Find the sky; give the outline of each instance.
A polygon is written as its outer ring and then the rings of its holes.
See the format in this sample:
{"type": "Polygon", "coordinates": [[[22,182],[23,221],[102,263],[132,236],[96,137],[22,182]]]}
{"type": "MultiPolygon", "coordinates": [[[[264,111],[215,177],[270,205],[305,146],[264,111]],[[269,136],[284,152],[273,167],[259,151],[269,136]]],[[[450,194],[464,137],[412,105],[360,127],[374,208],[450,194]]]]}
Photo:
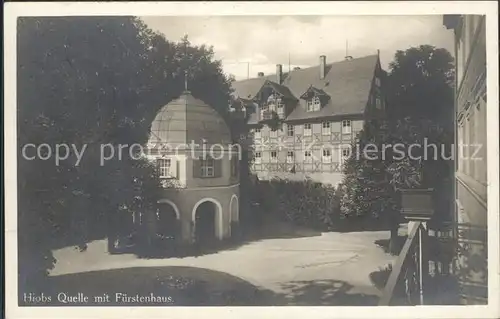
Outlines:
{"type": "Polygon", "coordinates": [[[453,53],[453,33],[442,25],[442,15],[409,16],[314,16],[297,15],[297,16],[194,16],[190,17],[172,16],[157,17],[149,16],[141,18],[149,27],[164,34],[167,40],[176,41],[187,34],[191,42],[196,45],[204,44],[214,46],[215,58],[222,61],[224,71],[235,76],[237,80],[256,77],[258,72],[269,74],[275,73],[276,64],[282,64],[285,72],[290,68],[311,66],[319,64],[319,55],[325,55],[327,63],[343,60],[346,54],[355,58],[375,54],[379,49],[382,66],[386,70],[396,51],[424,44],[445,48],[453,53]]]}

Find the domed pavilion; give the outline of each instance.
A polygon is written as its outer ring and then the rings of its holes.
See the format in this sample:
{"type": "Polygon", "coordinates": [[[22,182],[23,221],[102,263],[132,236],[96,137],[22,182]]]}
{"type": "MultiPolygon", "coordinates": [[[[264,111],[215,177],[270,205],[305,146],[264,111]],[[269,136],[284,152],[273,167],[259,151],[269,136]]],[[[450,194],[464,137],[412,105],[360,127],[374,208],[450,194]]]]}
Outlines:
{"type": "Polygon", "coordinates": [[[152,224],[152,230],[160,237],[175,237],[176,241],[187,244],[210,242],[231,237],[239,220],[239,178],[238,174],[239,148],[232,144],[230,132],[225,122],[215,109],[195,97],[188,91],[184,91],[181,96],[161,108],[152,123],[146,155],[151,161],[155,161],[159,171],[163,186],[158,210],[152,224]]]}

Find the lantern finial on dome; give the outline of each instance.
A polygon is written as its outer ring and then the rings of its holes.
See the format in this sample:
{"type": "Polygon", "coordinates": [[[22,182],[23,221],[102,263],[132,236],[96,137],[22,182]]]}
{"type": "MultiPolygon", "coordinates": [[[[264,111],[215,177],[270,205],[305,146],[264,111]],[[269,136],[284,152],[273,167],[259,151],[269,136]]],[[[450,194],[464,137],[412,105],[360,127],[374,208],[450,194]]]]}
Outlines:
{"type": "Polygon", "coordinates": [[[188,79],[189,63],[187,60],[188,55],[187,52],[189,42],[188,40],[188,36],[186,33],[183,39],[184,49],[184,60],[186,64],[185,66],[184,77],[184,93],[190,93],[188,89],[188,79]]]}

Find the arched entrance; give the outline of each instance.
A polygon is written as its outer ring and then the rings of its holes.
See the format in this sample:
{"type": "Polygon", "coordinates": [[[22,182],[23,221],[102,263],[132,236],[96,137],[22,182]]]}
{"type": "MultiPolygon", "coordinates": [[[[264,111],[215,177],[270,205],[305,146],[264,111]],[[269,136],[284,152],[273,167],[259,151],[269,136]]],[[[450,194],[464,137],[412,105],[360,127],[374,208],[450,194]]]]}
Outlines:
{"type": "Polygon", "coordinates": [[[174,239],[178,236],[179,232],[179,227],[178,223],[179,217],[179,212],[176,205],[172,202],[168,200],[162,200],[158,202],[158,208],[156,214],[156,233],[160,239],[174,239]]]}
{"type": "Polygon", "coordinates": [[[195,242],[199,244],[207,244],[212,243],[221,238],[222,224],[221,216],[222,210],[219,202],[210,198],[200,200],[194,207],[193,210],[194,236],[195,242]]]}

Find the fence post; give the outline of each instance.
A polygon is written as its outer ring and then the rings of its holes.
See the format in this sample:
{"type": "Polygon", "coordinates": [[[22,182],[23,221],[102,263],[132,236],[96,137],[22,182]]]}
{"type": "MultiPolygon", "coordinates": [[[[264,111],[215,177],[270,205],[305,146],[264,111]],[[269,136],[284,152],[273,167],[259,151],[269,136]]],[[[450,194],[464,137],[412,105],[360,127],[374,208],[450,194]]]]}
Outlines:
{"type": "Polygon", "coordinates": [[[420,299],[420,304],[423,305],[430,299],[424,297],[425,291],[429,291],[427,283],[428,283],[429,271],[429,250],[428,243],[429,245],[428,234],[428,229],[426,223],[422,223],[419,227],[419,233],[418,231],[419,241],[419,277],[420,299]]]}

